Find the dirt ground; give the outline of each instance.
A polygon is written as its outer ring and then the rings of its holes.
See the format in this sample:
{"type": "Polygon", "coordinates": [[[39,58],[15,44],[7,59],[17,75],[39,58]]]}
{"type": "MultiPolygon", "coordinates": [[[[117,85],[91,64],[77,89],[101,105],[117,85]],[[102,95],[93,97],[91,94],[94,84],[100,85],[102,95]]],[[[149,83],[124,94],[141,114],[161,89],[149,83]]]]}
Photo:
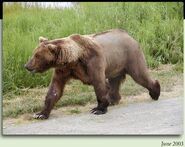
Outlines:
{"type": "MultiPolygon", "coordinates": [[[[32,119],[32,114],[24,114],[17,118],[10,118],[3,120],[3,128],[5,128],[9,126],[13,126],[21,124],[26,124],[40,121],[41,120],[36,120],[32,119]]],[[[119,107],[127,107],[128,104],[132,104],[146,102],[152,101],[152,100],[146,92],[139,95],[133,96],[129,96],[122,98],[120,102],[119,107]]],[[[183,97],[183,85],[175,85],[172,90],[173,91],[167,92],[161,92],[160,100],[161,99],[170,99],[178,97],[183,97]]],[[[71,114],[69,110],[74,110],[74,108],[75,107],[69,106],[67,107],[60,108],[56,110],[53,110],[50,117],[51,118],[57,118],[64,117],[70,115],[79,115],[77,114],[71,114]]],[[[75,109],[79,109],[77,110],[81,113],[87,112],[93,108],[96,104],[88,104],[85,106],[74,106],[76,107],[75,109]]],[[[91,115],[90,113],[89,115],[91,115]]]]}
{"type": "MultiPolygon", "coordinates": [[[[91,114],[87,112],[83,112],[79,114],[73,115],[61,115],[61,110],[54,111],[49,119],[43,121],[28,123],[30,124],[22,124],[3,126],[3,134],[6,135],[69,135],[106,135],[167,135],[178,135],[183,134],[183,103],[182,88],[175,86],[174,90],[178,89],[178,93],[173,91],[174,92],[162,93],[161,97],[158,101],[148,100],[148,96],[145,94],[140,95],[133,98],[132,101],[126,100],[127,101],[122,101],[120,105],[109,107],[107,114],[101,115],[97,115],[91,114]]],[[[88,108],[92,107],[90,104],[88,108]]]]}

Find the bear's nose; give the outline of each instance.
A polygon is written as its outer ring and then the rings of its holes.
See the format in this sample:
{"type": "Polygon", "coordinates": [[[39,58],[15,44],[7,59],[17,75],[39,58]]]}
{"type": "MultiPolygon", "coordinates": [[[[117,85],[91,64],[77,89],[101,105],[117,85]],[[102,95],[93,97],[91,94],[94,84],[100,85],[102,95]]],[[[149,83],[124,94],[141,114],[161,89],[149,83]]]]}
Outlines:
{"type": "Polygon", "coordinates": [[[29,72],[31,70],[26,63],[24,66],[29,72]]]}
{"type": "Polygon", "coordinates": [[[26,64],[24,66],[27,70],[27,64],[26,64]]]}

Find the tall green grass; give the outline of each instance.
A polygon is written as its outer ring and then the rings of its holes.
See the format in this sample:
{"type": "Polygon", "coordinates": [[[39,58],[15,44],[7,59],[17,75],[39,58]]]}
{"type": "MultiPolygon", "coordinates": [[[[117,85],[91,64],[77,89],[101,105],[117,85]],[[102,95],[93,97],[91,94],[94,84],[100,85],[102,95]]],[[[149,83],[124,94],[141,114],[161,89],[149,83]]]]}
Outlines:
{"type": "Polygon", "coordinates": [[[3,93],[21,88],[28,87],[45,86],[49,84],[51,73],[51,71],[41,75],[37,74],[33,75],[29,73],[24,69],[24,65],[32,54],[33,50],[37,45],[39,36],[44,36],[51,39],[68,36],[68,35],[76,33],[85,34],[93,33],[106,30],[108,29],[117,28],[125,29],[141,44],[149,67],[156,67],[160,64],[164,64],[168,63],[177,64],[182,68],[183,60],[183,3],[177,3],[173,2],[169,3],[130,3],[113,2],[109,3],[81,3],[72,8],[60,9],[42,9],[37,7],[27,8],[22,8],[19,4],[9,5],[4,5],[3,10],[3,93]]]}

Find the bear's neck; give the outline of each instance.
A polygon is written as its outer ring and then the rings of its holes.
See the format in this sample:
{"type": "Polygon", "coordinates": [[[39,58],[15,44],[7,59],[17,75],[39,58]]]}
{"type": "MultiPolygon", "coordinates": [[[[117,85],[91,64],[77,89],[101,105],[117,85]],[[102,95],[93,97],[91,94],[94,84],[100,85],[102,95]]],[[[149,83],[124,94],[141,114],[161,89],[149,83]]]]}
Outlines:
{"type": "Polygon", "coordinates": [[[64,63],[69,63],[77,61],[83,54],[84,49],[79,47],[75,42],[71,41],[71,42],[67,44],[66,43],[64,48],[64,45],[59,53],[59,62],[63,64],[64,63]]]}

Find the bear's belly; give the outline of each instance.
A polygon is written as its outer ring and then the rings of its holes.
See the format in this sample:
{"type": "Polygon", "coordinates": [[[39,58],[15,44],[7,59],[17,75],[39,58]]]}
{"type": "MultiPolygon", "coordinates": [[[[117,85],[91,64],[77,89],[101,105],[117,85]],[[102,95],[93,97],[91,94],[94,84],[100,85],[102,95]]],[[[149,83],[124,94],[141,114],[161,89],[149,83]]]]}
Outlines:
{"type": "Polygon", "coordinates": [[[113,66],[109,66],[106,70],[105,72],[106,78],[114,78],[118,76],[124,71],[124,67],[121,65],[115,65],[113,66]]]}
{"type": "Polygon", "coordinates": [[[91,81],[90,81],[88,76],[84,76],[74,75],[73,78],[76,79],[80,80],[83,84],[90,85],[91,85],[91,81]]]}
{"type": "Polygon", "coordinates": [[[115,49],[114,51],[109,51],[105,52],[106,64],[105,74],[107,78],[113,78],[119,76],[123,71],[125,69],[127,57],[125,56],[124,52],[120,52],[115,49]]]}
{"type": "Polygon", "coordinates": [[[91,82],[89,77],[87,73],[87,71],[85,67],[79,64],[78,64],[74,70],[73,69],[72,75],[74,79],[78,79],[83,82],[83,84],[91,85],[91,82]]]}

